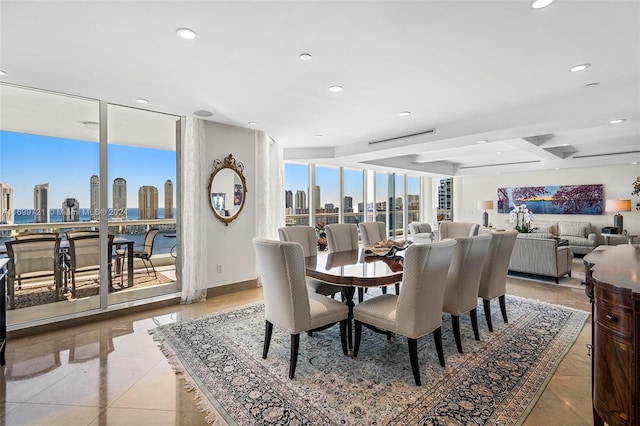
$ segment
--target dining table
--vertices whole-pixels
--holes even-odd
[[[356,289],[362,289],[378,287],[384,287],[401,282],[403,275],[403,251],[394,251],[393,256],[382,256],[371,253],[366,248],[334,252],[320,252],[316,255],[305,257],[306,276],[341,287],[342,299],[349,309],[347,329],[348,354],[353,357],[353,343],[352,330],[354,299]]]

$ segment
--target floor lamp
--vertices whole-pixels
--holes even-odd
[[[479,200],[477,204],[479,210],[484,210],[482,218],[482,226],[484,227],[488,227],[488,214],[486,210],[490,210],[494,209],[493,200]]]
[[[630,200],[624,200],[618,199],[616,200],[606,200],[605,207],[605,211],[610,212],[616,212],[616,215],[614,215],[614,225],[617,229],[618,234],[623,234],[623,217],[619,212],[626,212],[631,211],[631,204]]]

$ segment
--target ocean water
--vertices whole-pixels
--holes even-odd
[[[14,223],[17,224],[34,223],[34,209],[15,209],[14,214]],[[62,222],[62,213],[61,209],[50,209],[50,223]],[[127,220],[138,220],[139,208],[127,208]],[[80,215],[79,222],[90,221],[90,209],[80,209]],[[158,219],[164,219],[164,208],[158,208]],[[110,220],[112,217],[112,209],[109,209],[108,213]],[[174,209],[174,219],[176,216],[176,209]]]

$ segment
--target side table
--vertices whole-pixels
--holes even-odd
[[[626,238],[628,244],[633,244],[633,240],[639,235],[633,234],[613,234],[603,233],[601,234],[604,239],[604,243],[605,245],[609,245],[609,239],[612,238]]]

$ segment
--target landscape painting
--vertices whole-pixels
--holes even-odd
[[[593,185],[572,185],[502,188],[498,188],[498,213],[509,213],[517,205],[525,204],[530,211],[535,214],[570,214],[599,215],[603,213],[603,184]]]

